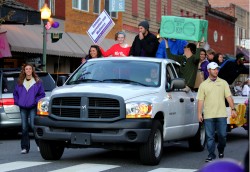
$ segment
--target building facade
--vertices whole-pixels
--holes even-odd
[[[60,23],[60,27],[48,30],[49,35],[47,37],[48,44],[47,61],[47,70],[52,73],[70,73],[77,67],[80,65],[81,58],[87,56],[89,48],[93,43],[87,34],[87,31],[92,24],[104,9],[110,14],[115,24],[109,33],[105,38],[101,44],[104,49],[108,49],[111,45],[115,43],[114,38],[115,33],[122,30],[126,32],[126,40],[128,44],[132,45],[134,38],[138,33],[138,25],[141,21],[146,20],[149,22],[150,26],[149,31],[156,35],[161,23],[161,16],[166,15],[179,16],[192,18],[205,19],[209,20],[208,39],[210,45],[218,48],[219,40],[230,42],[230,46],[226,43],[224,45],[219,51],[232,54],[233,52],[226,50],[231,48],[232,50],[231,41],[233,45],[235,41],[228,40],[228,35],[232,34],[232,29],[230,29],[230,33],[226,33],[224,36],[219,35],[218,42],[214,42],[214,32],[216,28],[219,34],[223,32],[223,26],[227,28],[232,28],[234,15],[233,19],[219,12],[213,12],[210,7],[210,13],[207,13],[207,7],[210,5],[208,0],[135,0],[125,1],[125,12],[109,12],[109,0],[39,0],[35,1],[27,0],[18,0],[18,1],[28,5],[37,10],[38,10],[42,7],[44,3],[47,3],[52,12],[52,17],[55,21]],[[36,31],[40,35],[35,37],[40,40],[36,48],[38,52],[30,51],[24,52],[15,50],[14,40],[11,49],[13,50],[13,54],[21,59],[26,58],[30,58],[37,59],[42,58],[42,31],[43,25],[39,25],[37,26],[28,26],[33,29],[27,28],[26,30]],[[51,43],[50,34],[54,32],[63,33],[62,39],[57,42],[59,43]],[[217,23],[219,22],[224,22],[222,29]],[[243,15],[241,20],[245,19]],[[248,30],[245,35],[249,34]],[[237,10],[233,10],[237,13]],[[37,40],[31,40],[35,42]],[[237,17],[237,22],[239,21]]]
[[[234,40],[235,24],[236,18],[233,17],[215,9],[210,7],[211,6],[207,6],[206,11],[206,21],[207,19],[209,24],[208,31],[208,43],[210,48],[214,49],[216,53],[220,53],[225,54],[232,56],[235,54],[235,38]]]
[[[161,23],[161,16],[167,15],[187,17],[205,19],[205,8],[207,4],[207,0],[157,0],[153,1],[147,0],[142,1],[138,0],[133,0],[129,1],[126,1],[126,10],[122,13],[123,17],[123,29],[127,34],[127,42],[132,45],[134,38],[138,33],[138,25],[141,21],[145,20],[149,21],[150,27],[149,29],[152,33],[157,34],[159,28]]]
[[[213,0],[209,0],[210,3],[212,7],[222,12],[232,16],[236,18],[237,20],[235,24],[235,31],[234,35],[235,39],[235,52],[237,48],[238,47],[243,47],[249,50],[250,50],[250,24],[249,20],[250,20],[249,16],[249,12],[250,4],[249,0],[225,0],[219,1]]]

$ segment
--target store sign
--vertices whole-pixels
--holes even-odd
[[[92,41],[96,44],[99,44],[105,37],[113,27],[115,24],[111,18],[105,10],[98,16],[98,17],[91,26],[88,30],[87,33],[90,37]]]
[[[109,10],[110,12],[114,12],[125,11],[125,0],[109,0]]]

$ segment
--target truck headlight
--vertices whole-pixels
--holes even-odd
[[[134,102],[126,104],[126,118],[151,118],[152,112],[152,104],[148,102]]]
[[[50,115],[49,114],[48,109],[49,111],[49,102],[50,98],[49,97],[45,97],[45,98],[40,99],[37,106],[37,115],[46,116]]]

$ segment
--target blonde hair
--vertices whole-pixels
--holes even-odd
[[[214,50],[212,49],[208,49],[207,52],[207,54],[211,54],[215,55],[216,54]]]
[[[121,31],[120,31],[116,33],[115,36],[115,40],[116,42],[119,34],[120,34],[124,35],[124,39],[126,36],[125,32]]]

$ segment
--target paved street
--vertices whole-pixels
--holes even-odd
[[[190,152],[185,141],[166,146],[164,150],[164,154],[161,163],[157,166],[145,166],[141,165],[138,157],[135,152],[126,152],[112,151],[101,149],[66,149],[60,161],[47,161],[43,160],[36,148],[33,139],[32,142],[32,147],[29,154],[21,155],[20,152],[20,145],[19,138],[2,138],[0,141],[0,150],[1,154],[0,161],[0,172],[9,171],[16,171],[20,172],[35,171],[43,172],[70,171],[84,171],[97,172],[101,171],[124,172],[132,171],[143,172],[169,172],[173,171],[178,172],[188,172],[195,171],[200,168],[205,164],[204,161],[207,155],[207,149],[203,152]],[[228,144],[225,153],[225,157],[234,159],[240,162],[242,162],[248,146],[248,138],[246,132],[242,127],[234,130],[228,134]]]

